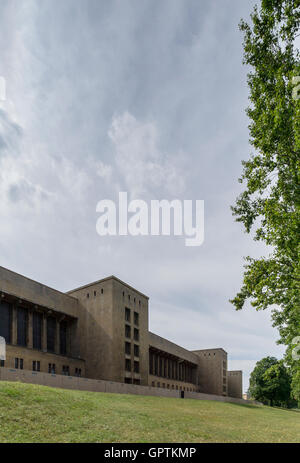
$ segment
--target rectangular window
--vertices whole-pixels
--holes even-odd
[[[56,370],[56,368],[55,364],[53,364],[49,363],[48,366],[48,373],[53,374],[55,374]]]
[[[15,358],[15,368],[18,369],[19,367],[19,358]]]
[[[80,377],[81,377],[81,369],[79,368],[75,368],[75,376]]]
[[[127,371],[131,371],[131,360],[129,359],[125,359],[125,370]]]
[[[69,366],[65,366],[65,364],[62,368],[62,373],[63,375],[68,376],[70,375]]]
[[[134,312],[134,324],[138,326],[139,324],[139,314],[136,312]]]
[[[131,355],[131,344],[129,342],[125,342],[125,353],[129,355]]]
[[[125,337],[130,338],[131,336],[131,329],[129,325],[125,325]]]
[[[11,334],[12,314],[12,310],[11,305],[5,302],[0,302],[0,336],[4,338],[7,344],[11,342]]]
[[[40,361],[33,361],[32,370],[34,371],[38,371],[39,373],[40,369]]]
[[[132,379],[130,378],[125,378],[124,381],[126,384],[132,384]]]
[[[22,371],[23,369],[24,362],[22,358],[20,358],[19,361],[19,367]]]
[[[5,365],[5,361],[4,360],[0,360],[0,367],[4,367]]]
[[[17,312],[17,344],[20,346],[26,346],[27,344],[27,323],[28,317],[27,310],[21,307],[18,307]]]
[[[41,350],[42,348],[42,329],[43,317],[41,313],[35,312],[34,311],[32,320],[33,326],[33,348]]]
[[[130,314],[130,309],[126,307],[125,308],[125,320],[129,322],[130,322],[130,317],[131,319]]]
[[[50,316],[50,317],[47,318],[47,350],[50,352],[54,352],[55,350],[55,345],[56,325],[56,320],[55,318]]]
[[[67,322],[63,321],[61,322],[60,323],[60,354],[62,355],[66,355],[67,353]]]
[[[134,361],[134,371],[135,373],[139,373],[140,369],[139,368],[139,362],[138,361]]]
[[[140,385],[140,379],[134,379],[133,382],[133,384],[138,385]]]
[[[138,345],[134,345],[134,355],[135,357],[139,357],[139,346]]]
[[[139,341],[139,330],[135,328],[134,329],[134,339],[135,341]]]

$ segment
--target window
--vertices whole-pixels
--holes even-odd
[[[102,287],[101,292],[102,295],[104,291]]]
[[[160,387],[160,382],[157,382],[157,387]]]
[[[81,368],[75,368],[75,376],[77,377],[81,377]]]
[[[53,352],[55,351],[55,347],[56,327],[56,320],[55,318],[50,316],[50,317],[47,318],[47,349],[49,352]]]
[[[134,355],[135,357],[139,357],[139,346],[138,345],[134,345]]]
[[[39,373],[40,369],[40,361],[33,361],[32,364],[32,370],[34,371],[38,371]]]
[[[41,313],[35,312],[34,311],[32,320],[33,326],[33,348],[41,350],[42,348],[42,328],[43,318]]]
[[[152,387],[155,387],[155,383],[156,382],[152,381]]]
[[[130,317],[131,319],[130,314],[130,309],[126,307],[125,308],[125,320],[129,322],[130,322]]]
[[[11,305],[5,302],[0,302],[0,336],[4,338],[7,344],[11,342],[11,334],[12,314]]]
[[[68,376],[70,375],[69,366],[67,366],[63,365],[62,369],[62,373],[63,375]]]
[[[86,297],[89,298],[89,293],[87,293]]]
[[[0,367],[4,367],[5,365],[5,361],[4,360],[0,360]]]
[[[140,385],[140,379],[134,379],[133,382],[133,384],[138,385]]]
[[[96,297],[96,293],[97,294],[95,290],[94,292],[94,297]]]
[[[135,328],[134,331],[134,340],[139,341],[139,330]]]
[[[140,369],[139,367],[139,363],[138,361],[134,361],[134,371],[135,373],[139,373]]]
[[[56,370],[56,368],[55,364],[53,364],[49,363],[48,366],[48,373],[55,374]]]
[[[127,355],[131,355],[131,344],[129,342],[125,342],[125,352]]]
[[[130,378],[125,378],[124,381],[126,384],[132,384],[132,379]]]
[[[139,324],[139,314],[136,312],[134,312],[134,324],[138,326]]]
[[[60,324],[60,354],[62,355],[66,355],[67,353],[67,323],[66,321],[62,321]]]
[[[141,306],[141,301],[139,299],[139,306]]]
[[[15,368],[18,369],[22,369],[23,371],[24,362],[22,358],[15,358]]]
[[[125,337],[130,338],[131,336],[131,329],[129,325],[125,325]]]
[[[131,360],[129,359],[125,359],[125,370],[127,371],[131,371]]]
[[[130,295],[128,295],[128,299],[130,302]]]
[[[28,317],[27,310],[21,307],[18,307],[17,312],[17,344],[20,346],[26,346],[27,344],[27,323]]]

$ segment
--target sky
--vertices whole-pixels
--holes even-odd
[[[230,209],[241,189],[238,179],[242,170],[240,162],[251,154],[245,109],[248,103],[247,70],[242,63],[242,36],[237,26],[241,18],[248,19],[255,2],[235,0],[45,0],[0,0],[0,75],[6,80],[6,100],[0,103],[0,265],[60,290],[65,291],[113,274],[149,296],[149,318],[150,330],[188,349],[223,347],[228,352],[229,368],[244,370],[244,391],[248,386],[249,375],[258,360],[269,355],[281,357],[284,349],[277,345],[278,333],[271,325],[270,310],[258,313],[249,305],[238,313],[229,301],[239,289],[242,281],[244,255],[259,256],[267,251],[234,221]],[[119,191],[127,192],[130,198],[148,201],[158,199],[205,200],[205,240],[200,247],[185,247],[183,237],[165,236],[99,236],[96,231],[97,203],[105,198],[117,201]]]

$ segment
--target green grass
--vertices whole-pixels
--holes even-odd
[[[11,382],[0,382],[0,442],[145,442],[169,443],[174,442],[300,442],[300,412],[250,405],[239,405],[221,402],[128,395],[75,391]]]

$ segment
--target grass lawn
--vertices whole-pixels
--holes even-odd
[[[228,403],[181,399],[75,391],[11,382],[0,382],[0,442],[122,442],[156,442],[160,443],[187,442],[300,442],[300,413],[296,411],[249,405],[239,405]]]

